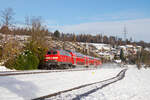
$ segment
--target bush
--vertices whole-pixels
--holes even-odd
[[[8,39],[10,40],[6,40],[5,43],[2,44],[2,60],[6,61],[10,59],[14,58],[19,55],[22,50],[22,46],[20,42],[14,39]]]
[[[39,61],[39,68],[43,65],[44,59],[44,55],[46,54],[47,48],[45,46],[47,45],[43,46],[39,45],[38,43],[34,41],[30,41],[30,42],[26,44],[26,49],[30,50],[38,59]]]
[[[6,67],[13,69],[13,68],[19,70],[28,70],[37,69],[39,62],[39,60],[36,55],[31,52],[32,51],[26,50],[24,52],[19,55],[19,56],[14,59],[9,59],[5,64]]]
[[[14,64],[15,66],[16,59],[14,58],[10,58],[12,59],[9,59],[5,62],[4,63],[5,66],[10,69],[15,69]]]

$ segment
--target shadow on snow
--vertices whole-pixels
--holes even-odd
[[[12,77],[4,76],[6,77],[0,77],[0,87],[1,87],[5,88],[11,92],[15,93],[18,97],[22,97],[24,99],[30,99],[34,97],[36,97],[36,93],[38,92],[38,88],[33,83],[29,81],[25,81],[17,80],[16,78]],[[1,94],[3,93],[2,91]]]

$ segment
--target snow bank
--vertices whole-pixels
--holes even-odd
[[[113,60],[117,63],[121,63],[121,60]]]
[[[0,66],[0,72],[3,71],[14,71],[10,69],[9,69],[4,66]]]

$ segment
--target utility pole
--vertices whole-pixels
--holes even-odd
[[[124,30],[123,31],[124,36],[124,40],[126,43],[127,35],[127,30],[125,24],[124,26]]]

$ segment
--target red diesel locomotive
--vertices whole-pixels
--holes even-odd
[[[70,51],[61,50],[53,49],[54,50],[49,50],[45,56],[45,60],[44,58],[46,69],[63,69],[67,68],[82,67],[96,67],[100,65],[101,65],[101,60],[100,60],[97,58],[92,57],[81,54],[76,52]]]

